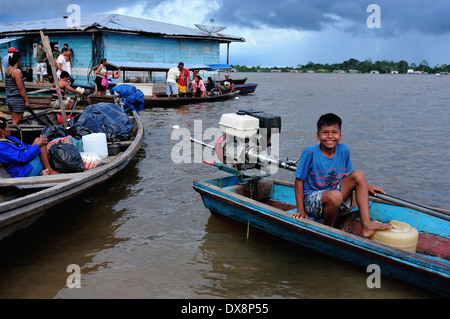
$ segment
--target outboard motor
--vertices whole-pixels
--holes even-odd
[[[218,158],[222,163],[239,170],[245,170],[258,168],[268,149],[271,145],[272,134],[278,134],[281,129],[281,117],[260,111],[246,110],[239,110],[238,112],[223,114],[220,119],[219,126],[223,134],[215,143],[215,151]]]

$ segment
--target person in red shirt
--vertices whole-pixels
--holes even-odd
[[[184,94],[185,97],[187,97],[187,88],[189,87],[190,79],[190,71],[186,68],[184,68],[184,63],[182,62],[180,62],[178,66],[178,68],[180,71],[180,75],[177,81],[177,87],[179,92]]]

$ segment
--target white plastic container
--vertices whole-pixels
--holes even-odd
[[[93,133],[86,135],[82,136],[83,150],[87,153],[97,153],[102,159],[107,157],[108,155],[108,151],[106,135],[105,133]]]
[[[419,234],[416,228],[412,227],[408,224],[400,221],[393,220],[389,222],[395,227],[388,230],[380,231],[375,232],[373,236],[370,239],[376,242],[388,245],[389,246],[407,251],[412,253],[416,252]]]

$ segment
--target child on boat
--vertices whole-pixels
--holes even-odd
[[[317,137],[319,144],[309,146],[303,152],[295,175],[295,194],[297,205],[297,212],[292,214],[292,218],[304,218],[313,217],[317,219],[324,218],[324,224],[333,227],[336,218],[340,210],[350,209],[352,202],[352,194],[355,189],[356,201],[359,208],[363,237],[371,237],[375,231],[389,229],[393,225],[375,222],[370,219],[369,204],[369,193],[376,196],[376,191],[386,194],[383,189],[368,185],[364,173],[353,169],[348,146],[339,142],[342,138],[341,131],[342,120],[332,112],[320,117],[317,123]]]

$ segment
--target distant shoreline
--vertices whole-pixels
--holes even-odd
[[[271,67],[252,66],[252,67],[237,65],[231,65],[232,70],[242,72],[258,72],[281,73],[289,72],[294,73],[374,73],[389,74],[393,73],[397,74],[432,74],[450,72],[450,64],[443,64],[432,67],[429,66],[427,61],[423,60],[419,65],[402,60],[398,62],[384,60],[374,62],[370,59],[366,59],[365,61],[359,61],[353,58],[341,63],[327,64],[316,63],[310,62],[305,65],[299,64],[295,67],[279,67],[275,66]]]

